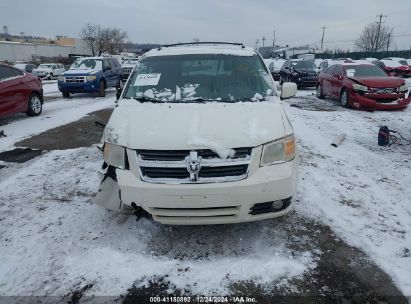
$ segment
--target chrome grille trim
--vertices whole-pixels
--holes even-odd
[[[85,79],[87,78],[84,76],[65,76],[65,82],[70,83],[82,83],[86,82]]]
[[[166,184],[188,184],[193,183],[197,184],[236,181],[245,179],[248,175],[253,149],[249,148],[234,149],[234,150],[240,151],[239,157],[223,159],[219,157],[213,152],[209,150],[197,150],[201,158],[201,168],[198,174],[200,178],[196,181],[190,180],[190,175],[187,169],[187,162],[190,152],[189,150],[165,151],[163,153],[170,152],[167,157],[161,156],[162,151],[148,150],[140,150],[135,151],[137,156],[137,163],[141,179],[146,182]],[[148,157],[145,151],[154,152]],[[243,155],[244,149],[247,149],[248,153]],[[152,156],[158,156],[157,160]],[[202,158],[201,154],[207,157]],[[170,160],[164,159],[168,157]],[[174,156],[172,152],[175,152]]]

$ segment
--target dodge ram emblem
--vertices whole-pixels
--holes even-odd
[[[189,157],[187,157],[186,162],[187,170],[190,174],[190,181],[198,181],[198,175],[201,168],[201,157],[198,157],[198,153],[195,151],[191,151]]]

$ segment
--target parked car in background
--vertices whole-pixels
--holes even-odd
[[[353,62],[351,59],[347,58],[342,58],[344,59],[325,59],[321,62],[319,72],[321,72],[328,68],[329,67],[336,64],[348,63],[352,63]]]
[[[392,77],[388,77],[381,69],[372,64],[366,64],[346,63],[331,66],[327,69],[319,74],[316,90],[318,98],[323,98],[327,96],[340,100],[342,106],[368,110],[400,110],[406,108],[411,101],[411,97],[407,97],[408,88],[404,79]]]
[[[4,116],[23,112],[30,116],[37,116],[42,112],[43,96],[41,81],[36,77],[31,74],[24,72],[19,69],[4,64],[0,64],[0,116]]]
[[[127,58],[129,59],[125,59],[121,64],[122,72],[122,77],[123,81],[126,81],[134,68],[139,64],[139,59],[137,58]]]
[[[32,73],[37,76],[41,78],[48,79],[52,79],[64,73],[65,69],[63,65],[62,64],[54,63],[43,63],[45,64],[40,64],[37,68],[33,69]]]
[[[28,73],[32,73],[33,69],[37,68],[35,64],[21,62],[17,62],[13,64],[13,67],[17,68],[23,71]]]
[[[384,71],[385,71],[387,75],[391,76],[400,77],[407,77],[411,76],[411,67],[407,64],[406,60],[405,62],[401,60],[393,59],[384,59],[373,62],[373,63],[379,67]]]
[[[370,57],[366,57],[364,58],[360,58],[359,60],[367,61],[367,62],[371,63],[378,60],[377,58]]]
[[[320,73],[320,69],[321,63],[325,60],[323,59],[318,58],[314,60],[314,63],[317,68],[317,69]]]
[[[93,92],[98,94],[100,97],[104,97],[107,88],[112,87],[122,88],[123,84],[122,79],[122,70],[117,59],[110,57],[83,57],[85,58],[80,58],[73,63],[69,70],[68,70],[58,77],[58,87],[64,97],[69,98],[71,93]]]
[[[280,79],[280,72],[283,65],[286,60],[285,59],[277,58],[273,60],[272,60],[269,66],[269,69],[274,79],[274,80],[279,81]]]
[[[296,59],[292,59],[294,60],[289,60],[285,61],[280,71],[280,80],[279,78],[280,84],[287,82],[292,82],[296,83],[298,88],[305,87],[315,87],[317,80],[317,69],[314,63],[314,61],[310,60]]]
[[[146,211],[152,215],[153,219],[164,224],[185,225],[220,224],[247,222],[277,217],[287,214],[291,209],[297,181],[298,160],[293,129],[279,98],[292,97],[297,92],[296,84],[284,83],[280,94],[261,57],[252,49],[244,46],[219,43],[165,46],[147,52],[130,77],[104,131],[104,158],[106,166],[100,189],[93,202],[106,208],[119,211],[123,208]]]

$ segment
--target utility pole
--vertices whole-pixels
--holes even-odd
[[[259,39],[257,37],[256,43],[256,47],[255,48],[257,52],[258,50]]]
[[[262,39],[263,47],[264,49],[264,43],[266,39],[263,35]]]
[[[374,50],[375,52],[378,51],[378,47],[379,39],[381,28],[381,24],[383,23],[382,20],[383,17],[388,17],[385,15],[379,14],[381,15],[377,15],[377,19],[378,17],[379,19],[378,23],[377,21],[378,27],[376,41]]]
[[[274,30],[273,34],[274,32],[273,39],[273,44],[272,53],[272,57],[274,57],[275,43],[275,28]]]
[[[391,37],[391,33],[388,34],[387,45],[387,53],[389,50],[390,43]]]
[[[324,26],[320,29],[322,29],[322,34],[321,45],[321,49],[323,49],[324,36],[326,27]]]

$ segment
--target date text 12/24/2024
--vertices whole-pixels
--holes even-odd
[[[197,296],[193,297],[187,296],[155,296],[150,298],[150,303],[229,303],[227,302],[236,303],[257,303],[256,299],[252,297],[234,296],[230,297],[224,296]]]

